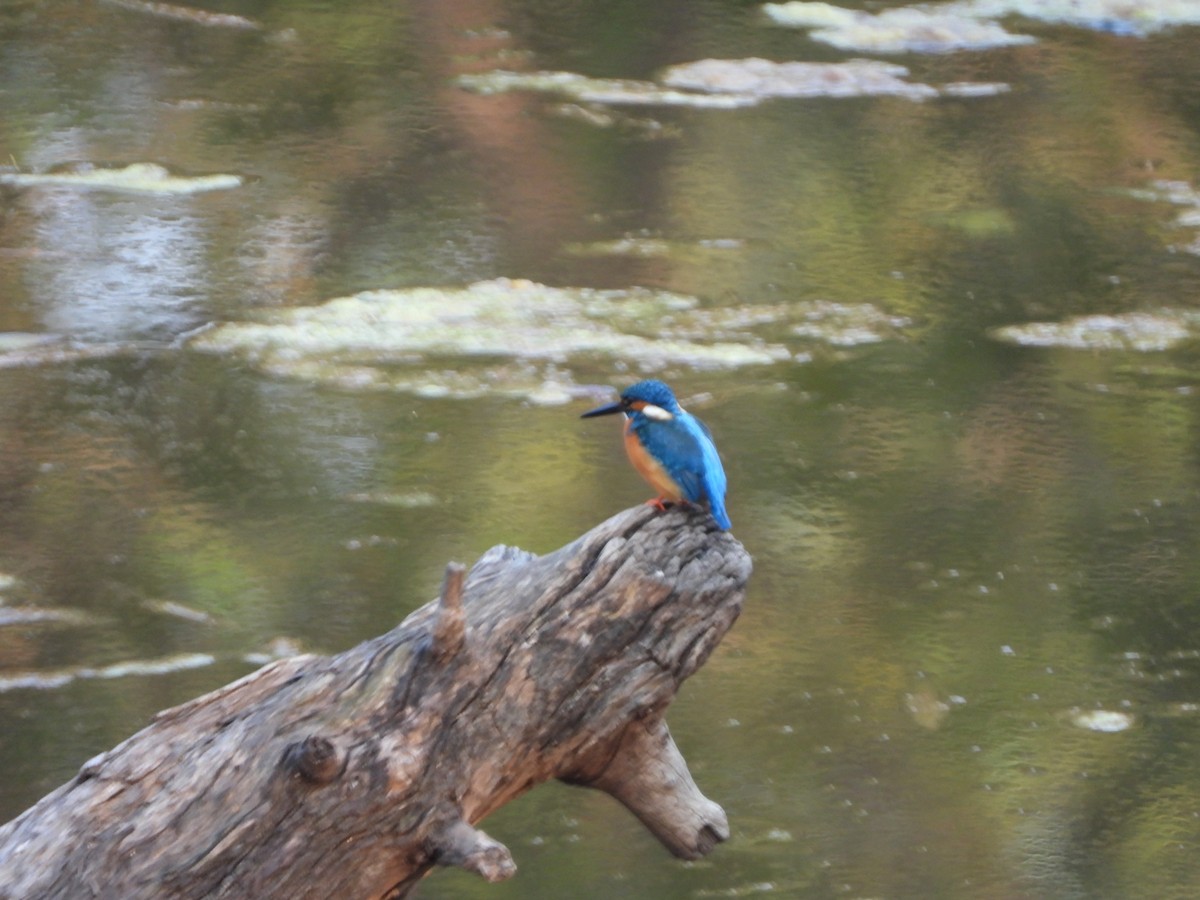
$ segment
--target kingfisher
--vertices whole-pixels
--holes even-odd
[[[660,495],[647,502],[663,511],[667,501],[707,505],[715,521],[723,531],[732,527],[725,508],[726,477],[709,429],[700,420],[682,409],[669,386],[659,380],[644,380],[624,389],[619,401],[582,413],[581,419],[619,413],[625,414],[624,444],[627,455],[638,472]]]

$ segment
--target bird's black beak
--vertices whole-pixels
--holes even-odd
[[[620,413],[625,411],[624,403],[619,401],[611,404],[605,405],[581,414],[581,418],[586,418],[595,417]]]

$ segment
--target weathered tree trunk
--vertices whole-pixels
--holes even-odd
[[[302,656],[277,662],[208,695],[159,714],[147,728],[85,764],[77,776],[0,830],[0,896],[7,900],[109,898],[402,898],[435,864],[462,866],[494,881],[516,872],[509,851],[473,825],[534,785],[553,778],[598,788],[621,800],[676,856],[698,858],[728,836],[725,813],[698,791],[662,717],[682,681],[697,670],[737,618],[751,564],[742,546],[701,512],[676,509],[663,515],[643,506],[619,514],[571,544],[543,557],[500,546],[487,552],[464,578],[462,567],[450,566],[441,598],[416,611],[394,630],[334,657]]]

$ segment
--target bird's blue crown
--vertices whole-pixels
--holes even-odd
[[[640,401],[657,406],[672,413],[676,413],[680,411],[679,405],[671,389],[663,381],[653,380],[644,380],[628,387],[621,394],[622,400],[628,403],[636,401]]]

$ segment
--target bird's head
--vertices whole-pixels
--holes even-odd
[[[652,420],[661,421],[669,421],[682,411],[671,389],[663,382],[656,380],[644,380],[622,390],[620,401],[582,413],[581,418],[601,416],[622,412],[632,416],[639,413]]]

